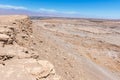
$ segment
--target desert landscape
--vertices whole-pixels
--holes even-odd
[[[3,80],[58,80],[120,80],[120,20],[112,20],[98,19],[70,18],[31,18],[27,16],[23,15],[9,15],[5,16],[0,16],[0,71],[0,79]]]

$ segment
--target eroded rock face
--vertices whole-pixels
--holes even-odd
[[[32,33],[32,23],[28,16],[19,16],[15,15],[17,16],[1,16],[0,18],[0,40],[5,39],[2,41],[5,41],[9,39],[9,41],[12,40],[11,44],[14,40],[17,44],[18,44],[22,46],[29,46],[29,45],[31,41],[31,38],[30,40]],[[4,38],[1,39],[2,36]]]
[[[0,16],[0,71],[0,79],[3,80],[59,80],[60,78],[60,77],[56,75],[54,68],[54,67],[50,62],[42,60],[38,60],[39,56],[39,54],[33,49],[30,48],[32,47],[31,44],[33,43],[32,38],[32,23],[28,16],[20,16],[16,15],[14,16]]]

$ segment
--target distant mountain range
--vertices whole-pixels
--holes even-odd
[[[59,13],[49,12],[43,11],[37,12],[23,9],[6,9],[0,8],[0,15],[23,15],[36,16],[41,16],[54,17],[74,17],[78,15],[69,14]]]
[[[41,12],[33,12],[33,11],[18,9],[20,10],[14,9],[1,9],[0,7],[0,15],[23,15],[36,16],[57,16],[54,14],[47,13]]]
[[[4,9],[0,8],[0,15],[23,15],[36,16],[50,16],[54,17],[59,16],[57,17],[64,15],[62,14],[53,13],[45,12],[36,12],[27,10],[17,9]]]
[[[28,10],[24,10],[20,9],[22,10],[12,9],[4,9],[0,8],[0,15],[11,15],[18,14],[23,15],[36,16],[45,16],[49,14],[45,14],[44,12],[44,14],[37,12],[33,12]]]

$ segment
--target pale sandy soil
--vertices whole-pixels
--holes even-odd
[[[34,42],[33,48],[39,53],[40,57],[40,59],[46,59],[53,63],[58,74],[67,80],[120,80],[120,21],[106,21],[86,20],[80,19],[82,20],[68,19],[45,19],[41,20],[33,20],[33,35],[35,43]]]

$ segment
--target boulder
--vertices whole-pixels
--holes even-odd
[[[55,73],[54,67],[51,63],[47,61],[39,60],[38,61],[34,59],[14,59],[7,61],[5,64],[5,66],[0,65],[0,71],[1,69],[0,74],[0,78],[3,80],[44,80],[42,79],[47,80],[59,80],[59,75],[58,77]]]
[[[5,34],[0,34],[0,41],[7,41],[9,38],[9,36]]]

